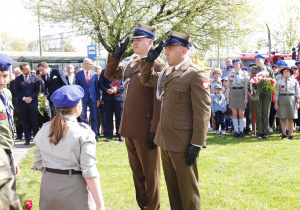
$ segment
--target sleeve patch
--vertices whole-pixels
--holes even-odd
[[[208,81],[204,81],[202,82],[203,86],[204,89],[208,89],[209,88],[209,84]]]

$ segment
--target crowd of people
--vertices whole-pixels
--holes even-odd
[[[300,130],[300,112],[298,112],[300,101],[300,61],[296,61],[294,66],[289,67],[285,60],[281,59],[277,61],[275,65],[266,64],[266,58],[262,55],[258,53],[255,57],[255,63],[250,63],[249,68],[244,66],[240,58],[233,59],[229,58],[226,59],[226,67],[222,70],[215,68],[209,72],[211,88],[211,94],[212,114],[210,131],[215,131],[217,135],[228,133],[234,133],[234,138],[244,138],[244,134],[257,134],[257,139],[268,139],[268,134],[278,129],[282,134],[282,139],[288,138],[292,141],[294,130]],[[275,80],[270,84],[274,86],[274,91],[264,92],[260,92],[251,84],[250,80],[260,75]]]
[[[135,55],[126,66],[121,64],[122,58],[130,39],[128,36],[124,42],[118,43],[114,52],[109,54],[105,71],[98,65],[93,68],[93,62],[90,58],[83,59],[83,66],[75,69],[73,65],[68,65],[66,76],[61,70],[52,68],[45,62],[40,62],[37,70],[31,69],[29,63],[22,63],[16,68],[9,84],[10,91],[5,87],[9,80],[9,69],[13,60],[8,56],[0,53],[0,89],[1,93],[0,108],[0,155],[5,157],[12,173],[7,173],[4,185],[12,206],[18,205],[13,174],[17,175],[19,171],[11,151],[14,146],[14,127],[18,138],[22,138],[24,132],[26,146],[34,135],[35,147],[33,169],[43,173],[40,190],[40,209],[105,209],[96,162],[96,148],[97,136],[102,134],[107,137],[106,142],[111,142],[115,128],[118,141],[124,141],[124,136],[135,188],[137,205],[142,209],[160,209],[160,183],[161,179],[160,160],[163,167],[171,209],[201,209],[201,201],[198,180],[198,158],[200,151],[206,147],[206,140],[209,123],[217,135],[234,132],[234,138],[243,138],[256,123],[257,139],[267,139],[270,132],[276,127],[281,128],[283,138],[293,139],[294,122],[299,126],[298,113],[300,98],[299,81],[300,61],[296,61],[296,67],[288,67],[284,60],[280,60],[271,68],[266,64],[264,55],[256,54],[256,63],[251,63],[248,68],[243,66],[241,59],[226,59],[226,68],[222,71],[216,67],[210,73],[192,62],[189,53],[192,41],[190,35],[174,31],[170,31],[167,39],[153,47],[157,29],[139,22],[131,37]],[[248,83],[257,76],[276,80],[276,91],[260,91],[258,87]],[[167,63],[158,56],[164,48]],[[112,121],[115,112],[115,127]]]

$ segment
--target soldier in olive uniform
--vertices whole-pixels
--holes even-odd
[[[201,201],[198,186],[198,175],[197,158],[201,149],[206,147],[206,138],[211,111],[211,103],[209,79],[206,71],[199,66],[192,63],[189,57],[189,51],[191,43],[191,37],[187,34],[171,31],[165,43],[161,42],[156,48],[152,48],[145,59],[142,63],[142,69],[141,80],[144,85],[155,87],[157,84],[157,95],[161,102],[161,114],[154,142],[161,148],[161,155],[169,197],[171,209],[194,209],[192,210],[201,209]],[[155,64],[153,62],[159,55],[163,47],[165,47],[165,53],[169,66],[159,73],[154,71]]]
[[[249,97],[251,98],[255,108],[258,136],[256,137],[259,139],[263,138],[264,139],[268,139],[267,135],[269,130],[268,128],[269,116],[271,104],[272,93],[261,93],[259,96],[259,100],[253,100],[252,96]],[[256,76],[256,74],[262,72],[265,76],[269,76],[270,78],[274,79],[274,75],[272,70],[271,68],[264,65],[265,58],[262,54],[257,54],[255,57],[257,67],[252,68],[251,71],[250,79]],[[252,89],[255,93],[257,90]]]
[[[122,117],[119,132],[125,139],[130,165],[133,172],[133,176],[136,192],[136,199],[138,204],[141,209],[160,209],[160,163],[159,150],[153,142],[159,118],[160,103],[155,97],[155,93],[156,89],[151,87],[146,87],[140,82],[141,68],[141,58],[146,57],[148,51],[153,45],[155,39],[156,29],[141,23],[139,23],[134,32],[132,37],[134,51],[138,56],[129,61],[127,67],[119,66],[121,55],[125,52],[129,39],[128,37],[124,43],[119,43],[114,53],[109,55],[107,64],[104,76],[109,79],[115,80],[119,80],[123,78],[123,84],[125,88],[125,93]],[[155,59],[155,71],[159,72],[167,64],[161,59]]]
[[[286,119],[288,119],[289,125],[289,139],[292,140],[293,138],[292,133],[293,135],[293,128],[294,124],[293,119],[297,119],[298,118],[298,114],[297,112],[299,108],[300,98],[300,93],[299,84],[297,80],[291,77],[293,75],[293,71],[288,67],[283,68],[279,71],[283,75],[283,79],[280,79],[276,84],[277,89],[278,91],[275,95],[275,103],[274,108],[278,111],[277,115],[279,119],[280,117],[281,122],[282,134],[282,139],[286,139]]]
[[[13,153],[12,155],[12,150],[14,146],[14,135],[13,131],[14,127],[13,116],[13,109],[11,92],[5,87],[7,84],[9,80],[9,69],[13,61],[10,57],[4,54],[0,54],[0,93],[1,91],[0,98],[1,98],[0,103],[0,144],[1,146],[5,151],[9,159],[11,167],[12,173],[16,175],[18,174],[19,169],[17,165],[14,160]],[[15,190],[16,189],[16,185],[14,182],[13,189]]]

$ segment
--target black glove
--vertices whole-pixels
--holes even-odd
[[[114,53],[112,55],[114,58],[119,59],[121,58],[124,52],[125,52],[130,39],[129,38],[128,36],[124,42],[120,42],[118,43]]]
[[[154,62],[156,58],[160,55],[161,51],[162,51],[164,42],[162,41],[158,44],[160,45],[154,46],[152,46],[148,52],[147,56],[145,60],[147,62]]]
[[[151,149],[155,149],[157,145],[154,143],[155,133],[149,132],[148,135],[148,140],[149,148]]]
[[[187,147],[185,154],[184,155],[186,158],[186,164],[190,166],[192,165],[198,156],[200,151],[200,147],[195,146],[191,144]]]

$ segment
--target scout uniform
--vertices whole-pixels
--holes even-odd
[[[70,209],[74,210],[91,209],[96,209],[91,194],[88,190],[85,178],[96,178],[100,176],[96,165],[97,159],[95,155],[96,149],[96,142],[94,133],[89,126],[83,123],[78,123],[76,119],[73,115],[62,115],[67,123],[68,129],[63,139],[56,145],[50,142],[49,134],[52,121],[47,123],[42,127],[33,140],[35,145],[33,170],[44,171],[41,182],[39,207],[44,210],[51,209]],[[78,85],[64,86],[56,91],[51,95],[51,100],[58,109],[71,107],[77,105],[84,95],[84,90]]]
[[[285,68],[280,71],[281,74],[283,74],[283,70],[287,69],[291,71],[291,76],[288,78],[284,78],[280,80],[276,83],[277,93],[275,93],[275,99],[276,101],[277,99],[279,108],[277,113],[277,117],[280,118],[286,118],[297,119],[298,117],[298,110],[295,110],[295,106],[297,102],[297,97],[299,100],[300,96],[300,93],[299,84],[297,80],[292,78],[293,71],[288,68]]]
[[[136,193],[136,199],[140,208],[144,209],[159,209],[160,205],[160,160],[158,146],[154,149],[150,149],[148,143],[148,135],[155,135],[159,118],[160,102],[155,98],[156,88],[148,87],[144,86],[140,81],[141,71],[141,58],[137,56],[130,61],[126,67],[119,66],[120,59],[110,54],[108,58],[106,69],[104,75],[106,78],[116,80],[123,79],[123,84],[125,88],[125,95],[123,105],[123,110],[119,133],[125,137],[125,141],[128,152],[128,156],[133,175]],[[155,38],[156,29],[141,23],[139,23],[132,37],[136,39],[141,38],[149,38],[154,40]],[[155,71],[159,72],[167,64],[161,59],[156,59],[154,63],[155,67]]]
[[[6,88],[4,88],[0,90],[0,142],[1,147],[4,149],[9,159],[11,167],[12,173],[15,174],[15,171],[14,158],[12,154],[12,150],[14,146],[14,135],[13,131],[14,127],[13,116],[13,109],[11,92]],[[10,57],[4,54],[0,54],[0,71],[8,71],[13,61]],[[15,190],[16,188],[16,184],[14,181],[13,189]]]
[[[258,134],[258,138],[269,138],[267,137],[268,131],[269,117],[270,109],[271,105],[272,93],[261,93],[259,96],[259,100],[253,100],[254,107],[256,116],[257,128]],[[258,66],[251,69],[251,74],[250,78],[255,77],[257,73],[263,72],[265,76],[269,76],[270,78],[274,79],[274,75],[272,69],[264,65],[262,68],[258,67]],[[257,58],[265,59],[265,57],[259,54],[254,57]]]
[[[169,66],[159,73],[153,71],[154,64],[150,62],[142,61],[142,70],[141,79],[142,83],[148,86],[158,86],[157,96],[161,99],[161,113],[156,135],[155,142],[161,149],[162,160],[169,197],[171,209],[201,209],[201,201],[198,186],[198,172],[197,161],[193,161],[192,165],[188,165],[186,161],[185,152],[190,145],[206,147],[206,138],[211,111],[211,106],[209,85],[207,72],[199,66],[194,64],[188,59],[175,67]],[[188,49],[190,45],[191,39],[189,35],[171,31],[169,36],[164,45],[164,46],[177,45],[182,45]]]

